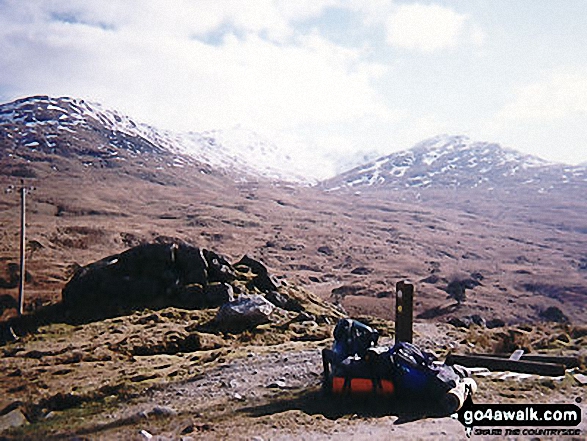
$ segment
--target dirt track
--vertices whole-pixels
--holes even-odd
[[[62,323],[50,324],[3,347],[0,352],[0,413],[7,413],[13,407],[32,423],[1,434],[0,439],[138,439],[204,439],[219,440],[346,439],[368,440],[405,439],[464,439],[466,432],[459,422],[422,403],[396,400],[329,398],[320,393],[322,363],[320,349],[331,345],[332,325],[318,325],[312,322],[282,324],[272,323],[241,334],[209,334],[205,326],[214,315],[214,310],[191,311],[168,308],[160,311],[141,311],[129,315],[75,326]],[[466,330],[446,324],[416,322],[414,339],[419,346],[441,355],[450,350],[461,353],[486,350],[511,334],[538,350],[559,353],[561,347],[578,355],[585,355],[583,327],[534,327],[489,330],[484,328]],[[578,398],[585,403],[585,390],[569,375],[561,379],[503,376],[475,377],[480,386],[474,401],[481,403],[575,403]],[[382,332],[381,345],[391,345],[392,328],[385,321],[373,319],[372,325]],[[583,434],[587,433],[585,420],[580,427]],[[187,343],[197,341],[199,349]]]
[[[423,409],[399,403],[385,403],[372,399],[354,400],[338,397],[325,397],[319,389],[321,375],[320,344],[307,345],[288,344],[273,348],[252,347],[245,357],[222,363],[204,373],[184,382],[158,386],[152,389],[144,396],[135,398],[129,405],[99,417],[82,432],[91,437],[104,437],[110,439],[122,437],[131,439],[144,430],[163,439],[178,439],[189,436],[198,439],[276,439],[387,439],[391,437],[412,438],[417,434],[426,439],[455,436],[458,440],[465,433],[460,423],[447,417],[424,419]]]
[[[368,440],[409,439],[462,439],[466,438],[464,427],[453,418],[441,415],[432,407],[422,403],[386,402],[379,399],[353,399],[324,396],[319,389],[321,369],[319,345],[286,344],[269,350],[265,348],[251,348],[246,357],[222,363],[210,370],[187,381],[155,388],[126,408],[107,416],[110,422],[94,425],[88,434],[93,437],[141,439],[140,430],[144,430],[160,439],[183,439],[284,440],[324,440],[335,439]],[[524,400],[529,391],[518,393],[515,402],[551,402],[573,403],[571,397],[582,392],[580,388],[563,386],[562,382],[546,396],[539,398],[542,389],[538,387]],[[482,389],[476,398],[480,402],[502,402],[503,398],[497,398],[500,390],[506,390],[515,395],[518,388],[527,389],[521,384],[479,379]],[[579,428],[586,434],[586,425],[584,421]],[[135,418],[142,413],[153,417]],[[528,380],[538,382],[544,379]]]

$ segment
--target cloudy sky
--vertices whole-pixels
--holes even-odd
[[[84,98],[121,111],[138,120],[164,129],[200,131],[239,127],[253,130],[317,164],[316,158],[388,154],[439,134],[463,134],[480,141],[490,141],[550,160],[574,164],[587,161],[587,3],[583,0],[447,0],[443,1],[353,0],[0,0],[0,102],[35,94]],[[332,173],[327,164],[322,173]]]

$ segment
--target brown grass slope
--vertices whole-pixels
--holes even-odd
[[[17,112],[5,110],[0,129],[0,180],[3,186],[18,185],[21,177],[37,188],[29,195],[27,248],[28,262],[27,306],[60,299],[60,292],[76,265],[84,265],[141,243],[176,238],[199,247],[226,254],[233,261],[246,254],[264,261],[274,273],[284,276],[329,300],[342,303],[351,313],[368,313],[391,319],[393,313],[392,291],[397,280],[408,279],[417,285],[416,313],[429,317],[426,311],[447,311],[435,318],[444,322],[450,315],[463,316],[474,314],[514,322],[539,320],[541,312],[554,305],[573,321],[585,321],[587,288],[587,202],[577,183],[542,194],[534,188],[457,189],[451,188],[374,188],[331,191],[260,179],[231,170],[213,167],[192,157],[182,156],[144,138],[117,131],[69,107],[66,131],[59,122],[62,113],[39,101],[24,101]],[[18,260],[18,194],[0,194],[0,276],[6,283],[0,285],[0,295],[17,296],[11,278]],[[446,308],[448,283],[473,277],[477,285],[467,290],[464,304]]]

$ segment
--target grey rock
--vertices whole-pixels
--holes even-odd
[[[495,318],[488,320],[486,323],[486,325],[488,329],[492,329],[500,327],[504,327],[506,323],[501,319],[497,318]]]
[[[151,410],[150,414],[154,416],[176,416],[177,412],[173,409],[167,406],[156,406]]]
[[[265,265],[258,261],[249,257],[248,255],[244,255],[235,265],[241,265],[250,268],[253,273],[258,275],[261,274],[268,274],[267,267],[266,269]]]
[[[260,295],[253,295],[251,296],[242,296],[234,301],[224,304],[219,310],[215,318],[215,321],[219,329],[225,332],[232,332],[237,333],[248,329],[252,329],[259,325],[270,322],[270,315],[274,310],[275,306]]]
[[[287,304],[289,297],[280,293],[276,291],[269,291],[265,296],[266,299],[273,304],[278,307],[284,309]]]
[[[10,412],[4,415],[0,416],[0,433],[11,428],[20,427],[29,423],[25,416],[20,409],[15,409]]]
[[[270,383],[267,387],[267,388],[280,389],[285,389],[287,386],[284,380],[278,380],[277,381]]]
[[[149,440],[151,440],[153,437],[153,435],[144,429],[139,431],[139,435],[140,435],[142,439]]]
[[[213,283],[205,287],[204,293],[207,305],[211,307],[215,307],[220,306],[228,302],[234,301],[234,294],[232,286],[226,283]]]
[[[229,282],[236,279],[236,274],[234,269],[227,259],[220,255],[212,251],[206,250],[202,251],[208,265],[208,282]]]

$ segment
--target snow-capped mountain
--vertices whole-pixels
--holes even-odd
[[[395,189],[418,188],[478,188],[488,190],[507,187],[511,189],[527,187],[542,193],[565,184],[587,186],[587,167],[565,165],[550,163],[539,158],[504,148],[494,143],[472,141],[464,136],[453,136],[443,135],[426,140],[416,145],[411,149],[386,156],[342,174],[323,183],[327,189],[334,190],[341,188],[365,189],[381,187]]]
[[[85,166],[112,166],[131,158],[161,162],[156,167],[183,167],[187,162],[201,165],[202,170],[222,172],[237,180],[262,178],[305,183],[309,182],[300,171],[300,167],[289,156],[282,154],[276,146],[253,132],[242,129],[224,131],[177,133],[157,129],[148,125],[134,122],[131,118],[115,110],[106,109],[99,104],[66,97],[54,98],[43,96],[35,96],[0,105],[0,141],[8,146],[1,154],[24,156],[40,152],[70,157],[75,154],[90,157],[83,159]]]
[[[168,134],[170,138],[170,144],[180,149],[181,152],[206,163],[213,167],[237,170],[247,175],[260,176],[271,179],[304,183],[312,182],[312,178],[305,173],[302,165],[280,149],[277,145],[253,131],[237,127],[227,130],[215,130],[198,133],[192,132],[172,135]]]
[[[85,167],[117,168],[125,164],[132,164],[135,175],[149,175],[150,179],[157,180],[157,174],[188,166],[204,174],[215,174],[237,182],[261,179],[309,184],[315,182],[308,174],[308,163],[284,152],[283,148],[253,132],[242,128],[204,132],[174,133],[136,122],[118,111],[105,108],[99,104],[66,97],[35,96],[0,105],[0,158],[4,158],[5,172],[27,176],[26,163],[44,163],[51,156],[53,169],[59,169],[58,158],[74,159]],[[587,184],[587,167],[554,164],[504,148],[495,143],[475,142],[463,136],[449,136],[443,135],[421,142],[411,149],[374,160],[321,183],[325,189],[351,188],[357,190],[368,188],[414,189],[435,188],[477,188],[487,190],[502,188],[516,189],[523,188],[542,193],[558,188],[584,188]]]

